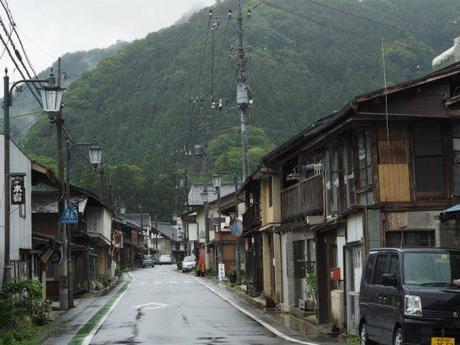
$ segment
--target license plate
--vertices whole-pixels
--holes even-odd
[[[455,338],[437,337],[432,337],[431,340],[431,345],[455,345]]]

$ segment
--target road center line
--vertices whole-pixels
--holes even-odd
[[[211,286],[205,283],[198,278],[192,277],[192,278],[222,299],[244,314],[258,323],[264,327],[277,336],[287,341],[299,344],[308,345],[320,345],[317,343],[307,342],[295,339],[281,332],[266,322],[262,320],[250,312],[243,308],[221,293],[215,289]]]

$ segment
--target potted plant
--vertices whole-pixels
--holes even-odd
[[[307,265],[306,272],[306,284],[305,293],[306,297],[305,306],[305,310],[310,310],[314,311],[316,310],[317,302],[317,297],[318,293],[317,288],[317,276],[314,267],[314,265]]]
[[[263,292],[262,295],[265,301],[265,304],[266,308],[272,308],[276,307],[276,302],[272,294],[270,293]]]

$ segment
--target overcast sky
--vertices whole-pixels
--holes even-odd
[[[32,62],[37,71],[43,70],[60,56],[68,52],[106,47],[120,40],[131,41],[135,39],[144,37],[147,33],[155,31],[173,24],[187,12],[214,3],[214,0],[9,0],[10,8],[27,51]],[[5,54],[0,60],[1,70],[6,66],[10,66],[9,57]],[[0,16],[4,19],[4,12],[2,11]]]

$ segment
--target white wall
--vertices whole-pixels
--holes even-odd
[[[10,212],[10,256],[11,260],[20,260],[19,249],[31,249],[32,245],[31,198],[31,162],[17,146],[11,142],[10,145],[10,172],[15,173],[26,173],[25,180],[26,202],[24,209],[25,217],[21,217],[19,210],[19,206],[11,205]],[[5,235],[4,228],[5,224],[4,193],[4,136],[0,134],[0,197],[1,195],[0,205],[0,283],[3,276],[4,258],[4,245]]]
[[[101,207],[86,207],[87,221],[87,231],[90,232],[102,234],[107,240],[111,241],[111,231],[112,219],[111,215],[105,208]]]

